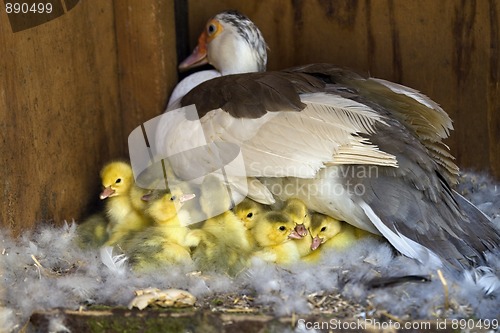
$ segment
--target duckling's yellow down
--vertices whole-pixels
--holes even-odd
[[[343,221],[338,220],[326,215],[318,213],[313,213],[311,220],[310,232],[313,240],[311,248],[312,253],[302,259],[311,262],[316,262],[321,258],[322,252],[327,249],[343,250],[351,246],[359,239],[372,234],[355,227]]]
[[[293,239],[302,258],[312,252],[311,251],[312,238],[310,234],[309,230],[311,223],[311,216],[309,211],[305,203],[299,199],[295,198],[289,198],[285,203],[282,209],[283,213],[288,215],[295,224],[295,229],[297,233],[301,238]]]
[[[231,206],[231,200],[226,186],[214,176],[209,175],[205,179],[202,185],[200,202],[201,208],[208,218],[203,224],[202,229],[193,230],[193,234],[200,239],[200,243],[192,255],[200,270],[213,270],[235,275],[241,271],[247,264],[247,260],[250,250],[250,246],[246,234],[246,229],[243,222],[230,210]]]
[[[300,254],[295,243],[289,237],[295,233],[295,224],[288,215],[277,211],[271,211],[260,216],[256,222],[255,226],[251,230],[254,237],[257,243],[258,248],[254,255],[266,261],[275,263],[281,265],[285,265],[293,263],[300,259]]]
[[[252,249],[256,246],[256,242],[251,231],[260,215],[266,213],[264,212],[270,211],[268,207],[253,200],[249,198],[246,198],[232,209],[236,216],[243,224],[245,228],[245,233],[246,237],[251,249]]]
[[[179,210],[188,197],[179,192],[171,191],[174,193],[161,191],[153,194],[147,207],[146,212],[154,220],[154,225],[143,230],[135,235],[132,239],[128,241],[127,250],[131,263],[136,270],[146,270],[164,267],[176,264],[192,264],[190,247],[197,245],[198,240],[190,236],[191,230],[185,225],[189,218],[186,211]]]
[[[132,168],[129,163],[118,161],[106,164],[101,171],[101,178],[104,189],[101,193],[100,198],[106,201],[106,215],[109,220],[108,229],[109,238],[106,242],[106,245],[116,245],[122,243],[134,233],[143,229],[151,224],[151,220],[146,217],[143,211],[140,210],[141,204],[139,203],[140,197],[148,192],[139,188],[135,184]]]

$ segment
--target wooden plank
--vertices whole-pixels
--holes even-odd
[[[487,111],[488,132],[489,142],[489,155],[491,168],[494,175],[497,179],[500,179],[500,6],[496,0],[488,0],[489,22],[489,45],[487,49],[488,56],[489,74],[488,78]]]
[[[114,2],[115,7],[117,43],[118,49],[119,78],[121,102],[121,109],[123,116],[123,131],[127,136],[132,130],[146,121],[162,113],[166,106],[169,94],[177,82],[177,64],[175,34],[174,0],[163,1],[157,0],[138,1],[132,0],[119,0]]]
[[[155,309],[149,308],[142,311],[119,308],[110,308],[105,310],[78,311],[62,309],[57,309],[35,312],[25,326],[23,331],[44,332],[49,331],[52,321],[59,320],[69,331],[82,333],[89,332],[122,332],[126,331],[157,332],[213,332],[226,333],[239,332],[243,333],[282,332],[297,330],[309,330],[317,332],[392,332],[396,333],[401,332],[437,331],[445,333],[457,331],[453,327],[449,318],[447,322],[443,319],[400,321],[398,327],[393,323],[389,325],[385,316],[363,320],[352,317],[343,317],[336,313],[310,314],[295,314],[291,316],[275,316],[264,313],[223,312],[206,309],[193,308],[183,309]],[[475,332],[488,332],[486,328],[478,327]],[[415,329],[404,329],[410,327]]]
[[[174,0],[175,18],[175,31],[177,56],[177,60],[181,59],[185,59],[191,52],[189,42],[189,31],[188,8],[188,2],[184,0]],[[178,80],[182,79],[180,75]]]
[[[429,331],[454,332],[449,318],[447,325],[444,319],[401,321],[399,327],[392,327],[388,329],[381,329],[382,324],[386,324],[387,317],[362,320],[352,317],[343,317],[336,313],[312,314],[295,314],[291,316],[275,316],[264,313],[247,314],[240,312],[223,312],[206,309],[193,308],[183,309],[155,309],[149,308],[142,311],[119,308],[110,308],[105,310],[77,311],[62,309],[57,309],[35,312],[23,330],[30,332],[42,332],[49,331],[51,322],[57,319],[64,323],[64,327],[73,332],[122,332],[126,331],[169,332],[213,332],[226,333],[239,332],[243,333],[282,332],[297,330],[309,330],[317,332],[395,332],[412,332],[423,331],[416,329],[412,330],[404,329],[404,327],[424,328]],[[487,332],[487,329],[479,328],[474,332]],[[64,317],[64,321],[59,320]]]
[[[410,86],[423,92],[442,105],[454,121],[455,130],[448,142],[460,168],[489,172],[500,180],[500,105],[499,82],[500,78],[499,35],[500,8],[495,0],[482,1],[430,0],[407,1],[399,0],[336,0],[299,1],[275,0],[264,3],[260,1],[214,0],[208,5],[203,1],[189,1],[190,37],[191,46],[194,47],[198,35],[208,18],[225,9],[237,9],[249,16],[261,29],[271,50],[269,54],[268,69],[273,70],[300,64],[316,62],[329,62]]]
[[[117,81],[117,69],[112,2],[90,0],[81,2],[64,15],[46,23],[17,33],[13,33],[4,10],[0,11],[0,134],[1,185],[0,212],[0,226],[18,232],[31,227],[41,220],[53,220],[59,223],[64,219],[78,218],[94,198],[99,189],[98,171],[104,160],[122,156],[124,138],[120,123]]]

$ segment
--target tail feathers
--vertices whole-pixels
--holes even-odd
[[[444,231],[440,233],[439,224],[435,221],[436,228],[429,230],[424,234],[420,234],[414,231],[409,223],[389,224],[384,223],[379,215],[367,203],[359,202],[360,206],[373,224],[380,232],[398,251],[407,256],[415,259],[422,263],[428,263],[434,266],[444,266],[452,271],[460,271],[486,265],[485,253],[499,248],[500,235],[489,218],[471,203],[454,191],[453,195],[456,214],[447,217],[454,219],[449,225],[453,234]],[[443,205],[438,209],[446,209],[447,207]],[[429,221],[436,220],[431,216]]]
[[[437,267],[442,267],[442,261],[433,251],[396,231],[395,232],[385,225],[369,205],[361,201],[360,205],[369,219],[386,239],[401,253],[422,263],[427,263]]]
[[[439,242],[438,240],[441,255],[445,257],[446,261],[452,269],[475,269],[479,267],[487,265],[485,254],[499,248],[500,242],[500,232],[494,225],[490,218],[469,201],[452,189],[451,194],[457,209],[454,219],[455,225],[453,230],[455,233],[454,235],[446,233],[444,238]]]
[[[500,230],[497,229],[489,217],[487,216],[473,204],[455,191],[453,191],[453,196],[465,218],[467,223],[460,224],[466,229],[464,230],[468,236],[469,234],[468,241],[472,247],[481,252],[492,251],[500,247]]]

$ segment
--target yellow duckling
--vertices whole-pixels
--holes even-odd
[[[126,247],[131,263],[136,270],[149,270],[175,264],[192,264],[190,247],[194,246],[198,243],[197,239],[190,236],[190,230],[186,225],[189,221],[189,217],[186,211],[180,210],[181,206],[186,202],[196,196],[193,194],[183,194],[178,190],[171,191],[157,191],[151,195],[146,212],[154,220],[154,225],[136,234],[132,239],[128,241]]]
[[[310,262],[314,262],[320,259],[321,256],[320,245],[322,250],[332,248],[332,249],[341,250],[345,249],[362,237],[370,235],[370,233],[354,227],[346,222],[338,220],[326,215],[318,213],[313,213],[311,220],[310,232],[312,237],[311,254],[302,259]]]
[[[295,198],[289,198],[285,203],[282,209],[283,213],[289,215],[292,220],[295,224],[295,229],[300,238],[294,240],[301,257],[303,257],[311,253],[311,245],[313,240],[308,230],[311,224],[311,216],[305,203],[299,199]]]
[[[310,224],[310,214],[307,207],[304,202],[297,198],[289,198],[285,203],[282,209],[284,213],[289,215],[296,225],[297,227],[296,229],[299,235],[303,236],[307,235],[307,229]]]
[[[108,238],[107,230],[108,222],[104,214],[98,213],[92,215],[82,222],[77,228],[77,239],[78,245],[82,248],[98,248],[105,244]]]
[[[169,187],[174,187],[180,189],[184,193],[190,193],[195,194],[194,198],[184,203],[183,210],[189,211],[190,219],[193,224],[206,220],[206,217],[201,208],[200,203],[201,192],[200,185],[194,182],[186,181],[178,177],[175,172],[169,160],[165,158],[164,163],[164,170]]]
[[[238,218],[242,221],[246,229],[252,229],[256,221],[260,214],[267,212],[269,209],[267,206],[257,202],[249,198],[245,198],[245,199],[234,207],[233,211]]]
[[[233,212],[239,219],[243,224],[246,230],[245,233],[248,241],[251,248],[255,247],[256,243],[251,231],[255,224],[255,223],[259,216],[267,211],[270,211],[268,207],[253,200],[249,198],[245,198],[245,199],[233,208]]]
[[[300,259],[300,254],[295,242],[291,240],[302,237],[295,231],[295,224],[290,217],[282,212],[275,211],[271,211],[260,216],[255,225],[251,230],[256,241],[260,249],[253,255],[269,262],[273,262],[280,265],[286,265],[294,263]]]
[[[140,189],[135,184],[131,165],[125,162],[117,161],[105,165],[101,172],[101,178],[104,189],[99,196],[101,200],[107,199],[106,206],[106,214],[109,220],[107,231],[109,235],[106,245],[112,246],[121,242],[133,233],[143,229],[151,224],[150,219],[146,218],[144,214],[140,209],[141,204],[138,203],[141,197],[149,191]]]
[[[202,185],[200,202],[202,210],[209,217],[204,223],[201,229],[193,230],[193,234],[200,239],[200,243],[192,255],[200,270],[211,270],[220,271],[232,275],[236,275],[246,266],[248,257],[250,253],[250,245],[246,236],[246,230],[241,220],[230,210],[231,206],[231,202],[230,197],[225,185],[215,177],[209,175],[205,179]]]

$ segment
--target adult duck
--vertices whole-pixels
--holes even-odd
[[[275,72],[237,74],[239,66],[251,67],[258,70],[265,67],[265,44],[258,30],[248,18],[234,11],[219,13],[208,22],[193,55],[182,65],[187,68],[192,59],[197,59],[193,64],[207,61],[224,75],[197,85],[181,99],[181,106],[195,105],[199,122],[188,115],[159,126],[156,139],[159,151],[164,155],[191,148],[194,143],[228,142],[240,147],[244,162],[244,171],[251,181],[247,196],[268,205],[278,198],[282,201],[295,196],[305,202],[308,208],[385,237],[398,251],[423,263],[460,270],[484,264],[484,252],[499,247],[500,234],[485,215],[450,187],[456,182],[458,170],[446,145],[442,142],[452,129],[451,119],[435,102],[413,89],[380,79],[368,78],[330,64],[312,64]],[[176,171],[189,176],[189,165]],[[203,163],[194,159],[193,164]]]

